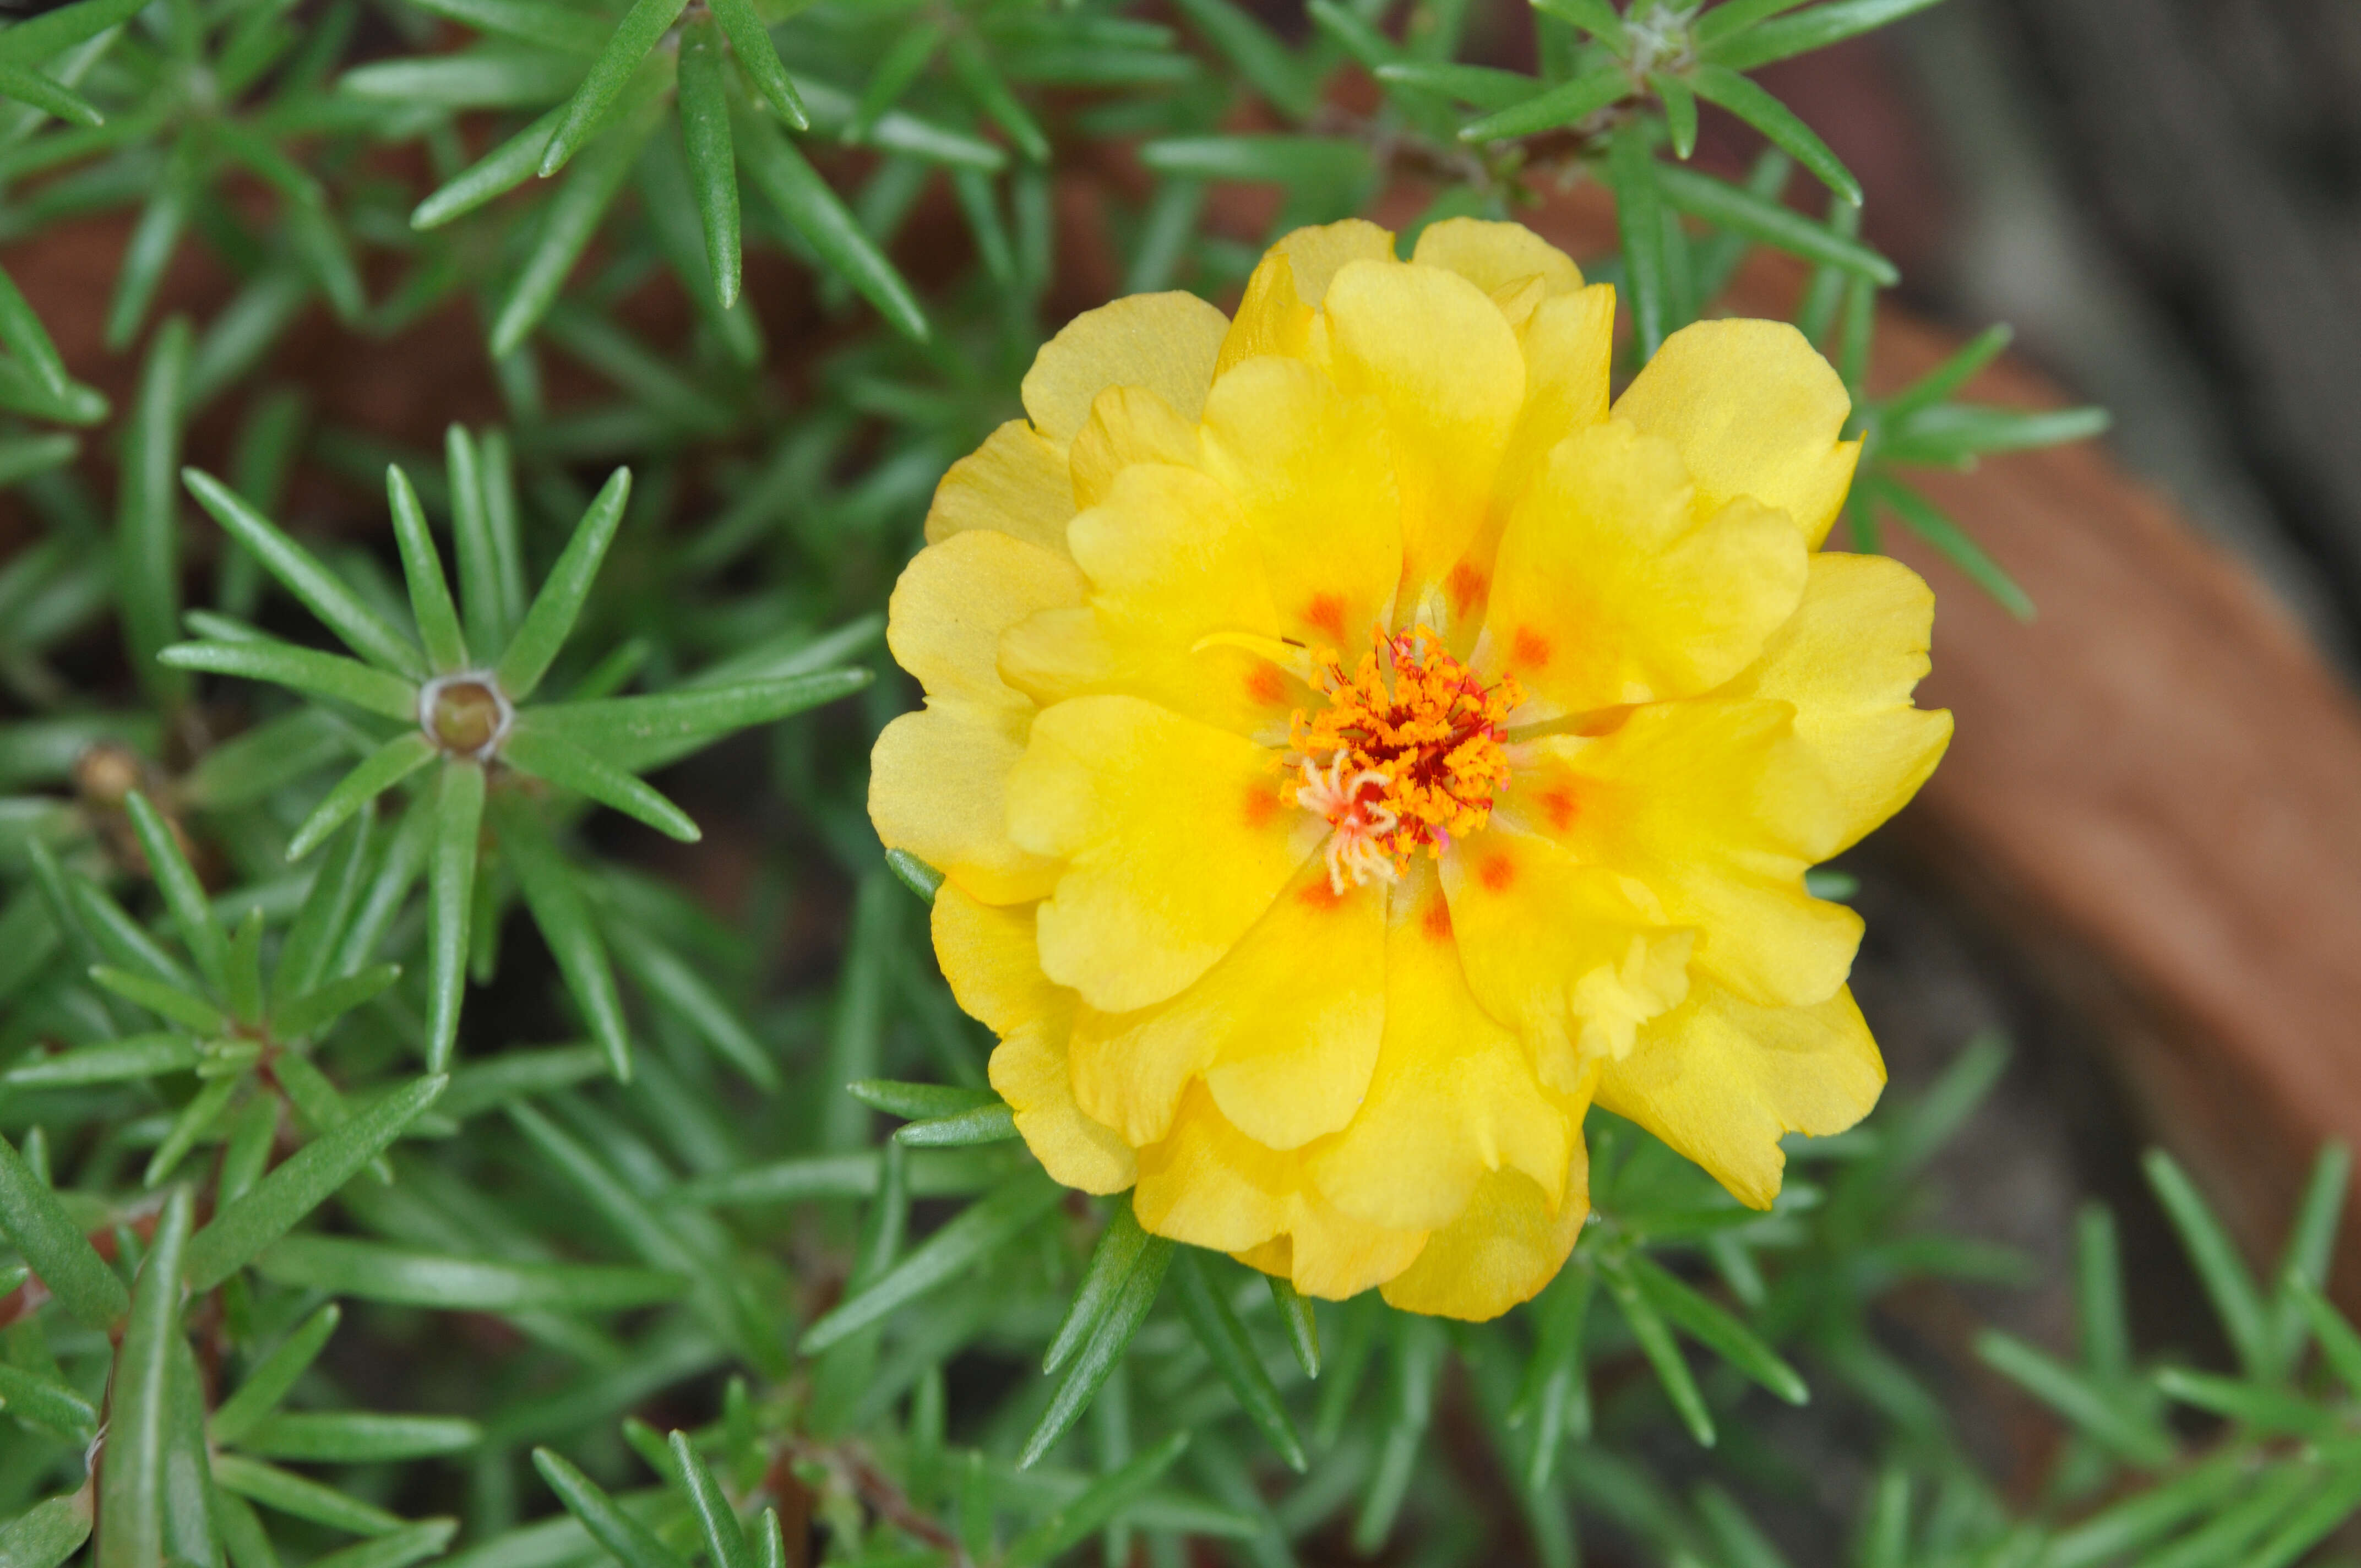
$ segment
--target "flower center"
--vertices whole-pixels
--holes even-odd
[[[1290,718],[1290,741],[1303,777],[1295,799],[1332,825],[1325,852],[1332,890],[1341,894],[1347,882],[1394,881],[1421,845],[1437,858],[1455,838],[1482,829],[1509,773],[1501,735],[1506,716],[1525,699],[1512,677],[1488,686],[1447,652],[1433,630],[1421,624],[1404,634],[1383,634],[1348,681],[1331,650],[1315,650],[1313,685],[1329,698],[1329,707],[1313,716],[1298,709]]]

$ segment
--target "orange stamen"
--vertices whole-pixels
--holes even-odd
[[[1346,882],[1394,881],[1421,845],[1437,858],[1453,839],[1482,829],[1509,773],[1502,740],[1505,717],[1525,700],[1512,677],[1488,687],[1446,651],[1433,630],[1422,624],[1402,634],[1378,633],[1377,644],[1347,681],[1332,650],[1314,651],[1313,684],[1330,701],[1316,717],[1297,709],[1290,718],[1290,746],[1299,758],[1303,783],[1295,798],[1332,824],[1325,855],[1333,890],[1341,893]]]

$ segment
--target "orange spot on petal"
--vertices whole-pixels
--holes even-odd
[[[1323,593],[1312,596],[1303,610],[1303,619],[1308,626],[1326,633],[1332,640],[1342,642],[1345,634],[1345,604],[1341,595]]]
[[[1455,613],[1464,617],[1485,594],[1488,587],[1488,576],[1469,563],[1463,561],[1453,568],[1446,580],[1445,587],[1451,598]]]
[[[1257,784],[1248,787],[1244,800],[1243,812],[1245,822],[1250,828],[1259,828],[1268,823],[1281,805],[1280,796],[1268,786]]]
[[[1503,891],[1516,879],[1516,866],[1508,855],[1496,852],[1487,857],[1480,864],[1477,874],[1482,885],[1488,891],[1496,893]]]
[[[1537,669],[1545,666],[1550,660],[1552,650],[1549,641],[1531,627],[1519,627],[1512,639],[1510,660],[1512,666],[1529,669]]]
[[[1553,828],[1562,830],[1571,826],[1576,813],[1576,803],[1571,788],[1561,787],[1543,794],[1540,797],[1540,803]]]
[[[1345,895],[1332,887],[1331,883],[1323,878],[1315,878],[1305,883],[1297,894],[1299,900],[1308,906],[1320,909],[1332,909],[1343,903]]]
[[[1448,905],[1444,899],[1438,895],[1421,915],[1421,928],[1428,938],[1438,942],[1450,940],[1453,936],[1453,927]]]
[[[1246,691],[1250,700],[1266,705],[1279,705],[1287,696],[1284,681],[1279,672],[1270,664],[1258,663],[1246,680]]]

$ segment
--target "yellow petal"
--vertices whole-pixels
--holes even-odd
[[[990,530],[1011,535],[1057,554],[1065,554],[1065,527],[1076,511],[1064,454],[1022,420],[1012,420],[996,428],[978,450],[952,464],[939,486],[925,523],[925,538],[935,544],[968,530]]]
[[[1042,609],[1081,605],[1087,584],[1062,550],[1055,554],[997,531],[959,532],[919,552],[904,570],[889,602],[888,644],[896,662],[935,696],[955,696],[980,702],[1030,707],[1029,700],[1003,683],[996,667],[1001,633]]]
[[[1070,1017],[1076,1003],[1071,993],[1053,984],[1040,970],[1036,943],[1036,905],[995,905],[981,902],[948,883],[938,891],[929,922],[938,963],[961,1008],[1001,1036],[1057,1017]]]
[[[1473,545],[1444,581],[1451,615],[1461,623],[1479,621],[1485,612],[1499,541],[1510,516],[1544,470],[1550,453],[1569,436],[1604,422],[1608,415],[1609,367],[1614,347],[1615,295],[1612,286],[1600,284],[1542,300],[1520,330],[1526,371],[1525,400],[1498,470],[1485,524]]]
[[[1778,1192],[1785,1157],[1777,1141],[1786,1132],[1825,1135],[1849,1129],[1873,1106],[1885,1081],[1883,1064],[1848,990],[1809,1007],[1758,1008],[1702,981],[1684,1006],[1646,1028],[1631,1056],[1604,1069],[1597,1103],[1639,1124],[1715,1176],[1741,1202],[1767,1209]]]
[[[1489,296],[1533,276],[1542,280],[1544,297],[1554,297],[1583,289],[1580,269],[1562,252],[1521,224],[1455,216],[1430,225],[1422,232],[1412,253],[1412,264],[1441,268],[1460,274]]]
[[[1077,1021],[1071,1049],[1076,1098],[1093,1117],[1117,1129],[1136,1146],[1168,1136],[1184,1089],[1202,1075],[1229,1124],[1268,1148],[1292,1149],[1350,1121],[1369,1082],[1385,1014],[1385,899],[1380,886],[1331,893],[1323,862],[1314,857],[1257,921],[1204,976],[1167,1002],[1132,1013],[1110,1014],[1085,1009]]]
[[[1824,538],[1842,504],[1861,444],[1838,440],[1851,405],[1839,376],[1796,329],[1782,322],[1720,320],[1694,323],[1670,336],[1615,404],[1615,414],[1676,444],[1708,511],[1741,495],[1785,512],[1815,549]]]
[[[1201,457],[1196,426],[1180,417],[1160,395],[1146,388],[1114,387],[1102,391],[1093,401],[1091,417],[1075,439],[1068,455],[1077,505],[1087,510],[1106,500],[1117,473],[1131,464],[1145,462],[1195,466]]]
[[[1145,462],[1120,469],[1106,501],[1074,519],[1069,543],[1090,582],[1087,611],[1044,613],[1013,629],[999,644],[1003,677],[1044,705],[1082,695],[1123,693],[1147,697],[1180,713],[1245,734],[1284,733],[1288,714],[1309,700],[1308,689],[1280,668],[1232,642],[1207,642],[1227,632],[1275,638],[1280,622],[1265,582],[1259,553],[1235,499],[1222,484],[1194,469]]]
[[[1594,1060],[1628,1052],[1639,1025],[1677,1004],[1685,992],[1692,935],[1632,903],[1620,878],[1600,865],[1582,863],[1545,839],[1512,830],[1497,817],[1493,827],[1455,845],[1442,858],[1441,876],[1469,987],[1487,1013],[1516,1030],[1534,1052],[1543,1082],[1570,1093],[1587,1085]]]
[[[1612,732],[1594,738],[1553,737],[1522,749],[1518,774],[1501,803],[1503,819],[1543,828],[1583,863],[1606,866],[1645,885],[1670,922],[1697,931],[1690,965],[1760,1004],[1803,1003],[1823,1001],[1845,981],[1863,927],[1846,906],[1809,897],[1802,879],[1837,807],[1835,797],[1792,734],[1790,709],[1784,703],[1713,701],[1658,704],[1636,709]]]
[[[1085,1116],[1076,1105],[1069,1084],[1066,1057],[1053,1023],[1028,1025],[1006,1037],[993,1052],[989,1065],[992,1087],[1013,1107],[1018,1133],[1049,1175],[1063,1185],[1101,1195],[1132,1187],[1138,1173],[1134,1151],[1117,1134]]]
[[[1356,260],[1337,271],[1323,303],[1336,380],[1345,392],[1374,397],[1385,412],[1402,509],[1405,602],[1414,602],[1427,586],[1443,582],[1481,533],[1495,473],[1524,399],[1524,363],[1515,334],[1486,293],[1463,278],[1440,269]]]
[[[1808,570],[1808,554],[1784,517],[1743,498],[1709,509],[1690,483],[1675,447],[1618,419],[1572,436],[1552,452],[1545,472],[1517,505],[1500,544],[1477,667],[1513,674],[1536,703],[1525,717],[1544,717],[1697,694],[1722,684],[1752,663],[1799,599]]]
[[[1037,430],[1060,446],[1071,442],[1087,422],[1094,399],[1108,387],[1141,387],[1155,392],[1180,416],[1193,422],[1201,411],[1228,322],[1217,308],[1188,293],[1175,291],[1127,296],[1078,316],[1040,349],[1020,387],[1022,401]]]
[[[1264,356],[1303,356],[1308,351],[1312,317],[1335,273],[1351,260],[1393,261],[1394,235],[1365,220],[1350,219],[1291,231],[1268,250],[1248,280],[1238,311],[1218,356],[1217,375],[1249,358]]]
[[[1809,582],[1795,614],[1772,637],[1760,662],[1732,683],[1724,695],[1780,699],[1795,706],[1795,730],[1823,773],[1839,803],[1827,836],[1812,847],[1815,859],[1824,859],[1852,844],[1904,805],[1930,774],[1947,746],[1953,727],[1949,712],[1912,707],[1911,690],[1927,673],[1934,598],[1925,584],[1912,570],[1889,557],[1829,554],[1813,556]]]
[[[1059,864],[1019,847],[1009,836],[1005,806],[1008,775],[1024,753],[1029,716],[1020,708],[946,697],[931,700],[925,711],[900,716],[885,728],[873,748],[867,807],[882,843],[915,855],[977,898],[997,905],[1041,898],[1056,884]]]
[[[1310,1182],[1301,1152],[1268,1150],[1228,1125],[1202,1083],[1190,1089],[1170,1137],[1137,1153],[1139,1178],[1134,1199],[1135,1214],[1147,1231],[1185,1243],[1252,1256],[1257,1266],[1268,1267],[1283,1258],[1273,1242],[1288,1242],[1283,1259],[1299,1291],[1326,1299],[1343,1299],[1389,1278],[1410,1264],[1425,1240],[1423,1232],[1389,1230],[1354,1220],[1326,1202]]]
[[[1217,380],[1205,408],[1202,433],[1204,467],[1232,494],[1246,529],[1257,543],[1281,635],[1339,652],[1348,668],[1368,642],[1371,627],[1389,613],[1401,565],[1401,516],[1382,413],[1373,400],[1345,398],[1324,375],[1297,360],[1265,357],[1244,363]]]
[[[1384,961],[1384,1036],[1366,1102],[1347,1129],[1310,1151],[1309,1165],[1323,1194],[1340,1210],[1367,1222],[1403,1230],[1435,1229],[1454,1222],[1488,1172],[1513,1168],[1532,1177],[1554,1204],[1561,1194],[1574,1128],[1545,1094],[1515,1036],[1488,1016],[1467,987],[1448,908],[1431,866],[1419,861],[1394,891]]]
[[[1399,1310],[1473,1321],[1486,1321],[1536,1296],[1555,1276],[1575,1246],[1587,1216],[1587,1158],[1579,1137],[1576,1138],[1564,1201],[1553,1206],[1542,1188],[1521,1173],[1505,1170],[1486,1177],[1463,1212],[1452,1224],[1433,1234],[1415,1263],[1382,1287],[1383,1299]]]
[[[1104,1012],[1126,1012],[1165,1000],[1202,975],[1252,926],[1325,835],[1325,822],[1283,800],[1270,752],[1241,739],[1129,696],[1089,696],[1056,705],[1037,718],[1027,751],[1009,774],[1007,822],[1016,844],[1067,864],[1038,919],[1043,970]]]
[[[996,907],[977,902],[948,882],[937,894],[931,921],[937,959],[961,1006],[1003,1036],[989,1063],[992,1086],[1015,1109],[1017,1129],[1049,1174],[1061,1183],[1098,1194],[1130,1187],[1137,1172],[1132,1150],[1115,1132],[1087,1118],[1074,1103],[1063,1044],[1076,1008],[1074,994],[1052,984],[1039,969],[1035,949],[1035,906]]]

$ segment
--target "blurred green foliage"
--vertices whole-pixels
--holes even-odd
[[[1880,1302],[1910,1279],[2007,1277],[2013,1260],[1923,1226],[1919,1173],[1993,1081],[1998,1048],[1972,1047],[1931,1092],[1847,1136],[1805,1146],[1777,1209],[1752,1213],[1635,1129],[1593,1115],[1595,1226],[1540,1301],[1482,1329],[1310,1301],[1053,1188],[1026,1155],[924,944],[927,868],[881,857],[862,806],[867,740],[909,694],[878,653],[883,602],[940,471],[1009,412],[1061,277],[1059,179],[1089,194],[1126,288],[1233,291],[1261,247],[1213,198],[1234,183],[1275,190],[1268,231],[1348,214],[1402,181],[1433,193],[1425,216],[1518,214],[1549,183],[1589,177],[1613,190],[1624,242],[1585,266],[1625,291],[1635,360],[1719,297],[1752,247],[1784,249],[1812,269],[1798,319],[1853,386],[1869,454],[1850,514],[1857,547],[1898,521],[2023,613],[2024,596],[1906,473],[2091,433],[2094,412],[2025,414],[1957,401],[2000,332],[1895,395],[1863,385],[1885,260],[1857,236],[1858,184],[1812,130],[1743,73],[1894,20],[1925,0],[1730,0],[1705,11],[1561,0],[1481,19],[1532,43],[1532,71],[1467,60],[1471,1],[1311,0],[1307,13],[966,0],[82,0],[0,29],[0,239],[54,275],[52,236],[115,236],[71,367],[14,283],[0,287],[0,478],[16,519],[0,576],[0,1563],[106,1568],[533,1568],[1225,1561],[1580,1562],[1586,1536],[1617,1560],[1758,1568],[1788,1561],[1752,1508],[1870,1567],[2295,1563],[2361,1499],[2361,1334],[2320,1299],[2345,1168],[2330,1155],[2275,1278],[2256,1281],[2175,1167],[2148,1171],[2239,1359],[2230,1374],[2136,1364],[2108,1217],[2083,1217],[2078,1361],[1993,1334],[1979,1348],[2073,1434],[2047,1494],[2012,1508],[1968,1459],[1940,1399],[1897,1355]],[[1875,1470],[1856,1518],[1770,1435],[1773,1409],[1814,1398]],[[337,383],[411,378],[433,345],[431,402],[483,399],[478,430],[372,425]],[[1704,103],[1755,127],[1768,147],[1739,181],[1689,167]],[[686,862],[631,825],[694,839],[704,817],[717,843]]]

